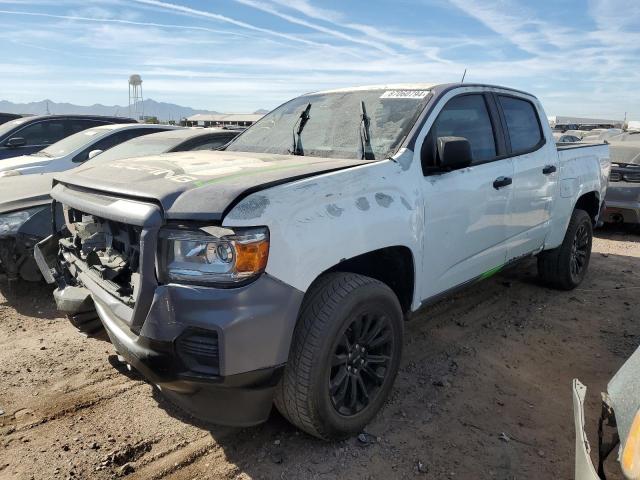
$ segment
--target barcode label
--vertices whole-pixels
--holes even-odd
[[[421,99],[425,98],[428,94],[430,90],[390,90],[383,93],[380,98],[399,99]]]

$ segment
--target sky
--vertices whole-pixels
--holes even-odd
[[[21,102],[49,100],[86,105],[97,103],[127,105],[128,99],[127,79],[132,72],[143,76],[143,97],[197,108],[229,112],[251,112],[259,108],[272,109],[288,99],[307,92],[345,86],[407,82],[447,83],[460,81],[466,68],[466,81],[506,85],[531,92],[540,98],[548,115],[575,115],[620,118],[640,119],[640,0],[529,1],[523,0],[327,0],[47,0],[0,0],[0,99]]]

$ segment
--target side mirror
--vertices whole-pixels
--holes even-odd
[[[95,157],[103,152],[103,150],[97,149],[89,152],[87,159],[89,160]]]
[[[449,136],[447,137],[438,137],[437,142],[437,148],[439,160],[439,167],[444,170],[450,170],[468,167],[472,162],[472,155],[470,143],[466,138]]]
[[[26,139],[22,137],[13,137],[11,138],[5,142],[5,146],[9,147],[10,148],[14,148],[21,147],[26,145]]]

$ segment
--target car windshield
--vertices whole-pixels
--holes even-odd
[[[159,137],[153,135],[145,135],[122,143],[100,154],[94,158],[101,161],[110,161],[119,160],[125,158],[129,158],[145,156],[163,153],[167,152],[177,145],[185,141],[185,137]]]
[[[228,146],[225,150],[280,154],[295,154],[309,156],[354,159],[364,158],[363,145],[366,140],[367,159],[383,159],[393,154],[416,120],[429,98],[429,90],[368,89],[343,91],[304,95],[288,102],[273,111],[247,130]],[[303,113],[308,111],[308,121]],[[369,120],[363,121],[363,115]]]
[[[36,156],[42,156],[54,158],[65,156],[72,152],[83,149],[88,145],[108,132],[98,127],[84,130],[69,136],[55,143],[40,151],[32,154]]]

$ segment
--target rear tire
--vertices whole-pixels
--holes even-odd
[[[391,389],[396,376],[401,356],[403,321],[402,311],[397,297],[389,287],[380,281],[357,274],[339,272],[326,274],[313,284],[307,293],[293,337],[289,359],[282,378],[276,390],[275,404],[283,416],[300,429],[321,439],[341,439],[361,432],[365,426],[377,413],[383,405]]]
[[[560,246],[552,250],[542,252],[538,257],[538,273],[543,282],[551,287],[564,290],[571,290],[577,287],[583,280],[587,272],[592,248],[593,228],[590,216],[583,210],[575,209],[570,220],[563,242]]]

